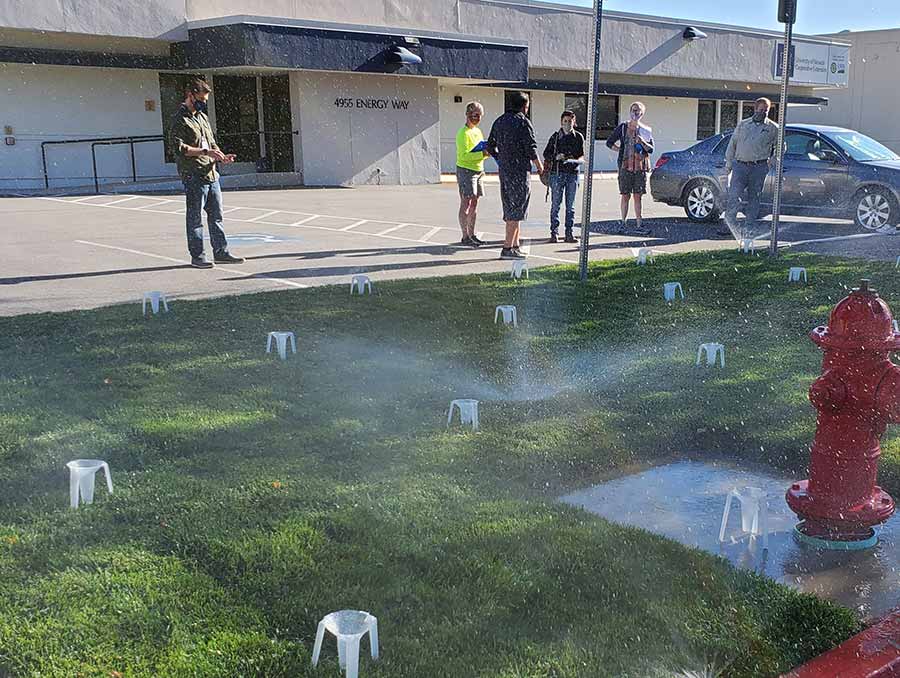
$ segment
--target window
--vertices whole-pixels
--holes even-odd
[[[716,133],[716,108],[717,102],[714,100],[698,100],[697,134],[696,138],[700,140],[708,138]]]
[[[608,95],[599,95],[597,101],[597,126],[594,136],[595,140],[605,140],[612,134],[619,122],[619,97]],[[588,138],[586,131],[588,114],[588,98],[586,94],[565,94],[565,108],[574,112],[576,120],[575,128]]]
[[[742,109],[741,120],[752,117],[754,113],[754,102],[746,102],[746,101],[742,103]]]
[[[722,133],[735,128],[738,122],[739,102],[735,101],[720,101],[720,130]]]
[[[190,74],[159,73],[160,99],[160,111],[163,134],[167,136],[172,120],[185,98],[185,92],[190,81],[199,76]],[[169,143],[165,143],[165,162],[170,163],[176,162],[175,149],[170,148]]]
[[[504,111],[508,111],[512,108],[511,99],[512,95],[518,91],[522,91],[524,90],[505,90],[504,97]],[[529,97],[529,107],[526,116],[530,121],[532,118],[533,99],[530,91],[523,91]]]
[[[815,137],[807,134],[795,132],[789,132],[785,137],[785,155],[807,160],[818,160],[817,152],[821,149],[821,145]]]

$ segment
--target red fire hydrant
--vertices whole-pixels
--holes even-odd
[[[803,520],[797,528],[800,534],[815,541],[852,543],[873,540],[873,526],[884,522],[894,513],[895,505],[889,494],[876,485],[878,461],[881,453],[880,439],[888,423],[900,423],[900,368],[889,361],[890,352],[900,350],[900,334],[894,332],[892,316],[888,306],[869,285],[869,280],[862,280],[860,287],[838,303],[831,313],[828,326],[814,328],[809,336],[824,352],[822,374],[811,386],[808,397],[818,412],[816,432],[811,453],[810,478],[792,485],[786,496],[788,505]]]

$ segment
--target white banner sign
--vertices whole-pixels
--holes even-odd
[[[803,83],[829,85],[848,85],[848,60],[849,47],[843,46],[798,42],[792,44],[790,57],[791,81],[795,83]],[[777,42],[773,56],[773,79],[780,80],[782,73],[782,63],[784,46],[784,42]]]

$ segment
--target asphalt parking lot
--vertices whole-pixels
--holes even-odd
[[[451,275],[509,270],[510,263],[498,260],[503,231],[497,182],[489,180],[479,210],[478,231],[491,245],[475,250],[458,246],[457,195],[455,184],[345,188],[232,191],[225,192],[225,226],[232,252],[247,258],[245,264],[202,271],[189,267],[184,234],[184,200],[182,194],[122,194],[0,198],[0,249],[4,253],[0,284],[0,315],[57,311],[139,301],[144,291],[159,290],[176,299],[348,283],[352,274],[365,273],[375,282],[389,278]],[[590,258],[595,259],[633,257],[633,248],[650,247],[660,253],[737,247],[734,240],[714,237],[715,227],[689,223],[681,209],[646,201],[645,222],[653,231],[649,237],[610,235],[618,217],[618,195],[613,177],[595,178]],[[802,250],[894,260],[900,252],[900,237],[861,233],[849,222],[790,219],[784,220],[780,242]],[[578,262],[578,244],[548,244],[548,210],[542,185],[534,182],[530,218],[522,225],[530,267]],[[768,222],[761,227],[760,246],[767,246]],[[576,218],[580,220],[580,199]]]

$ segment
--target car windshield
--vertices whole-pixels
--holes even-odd
[[[845,152],[856,161],[862,162],[884,160],[896,160],[900,157],[888,148],[871,138],[856,132],[847,131],[828,134],[830,138]]]

